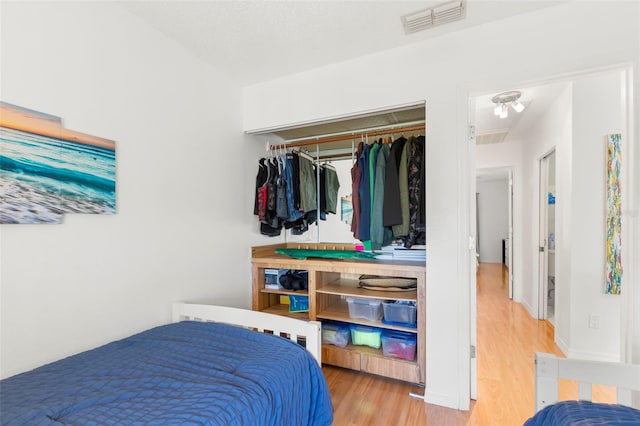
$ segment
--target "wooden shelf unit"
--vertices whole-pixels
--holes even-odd
[[[310,258],[302,260],[274,253],[275,248],[336,249],[353,249],[353,245],[337,244],[294,244],[290,243],[256,247],[252,248],[252,309],[311,320],[332,320],[412,333],[417,336],[416,359],[412,361],[384,356],[382,349],[351,345],[343,348],[332,345],[322,345],[322,359],[324,363],[415,383],[425,383],[425,302],[426,268],[423,263],[416,262],[364,260]],[[372,321],[365,319],[350,317],[346,297],[371,298],[389,300],[416,301],[417,309],[417,328],[412,328],[386,324],[380,320]],[[291,269],[308,271],[308,292],[265,289],[265,269]],[[358,287],[358,277],[365,274],[372,275],[417,278],[417,290],[404,292],[366,290]],[[288,313],[288,306],[280,303],[280,295],[309,295],[309,313]]]

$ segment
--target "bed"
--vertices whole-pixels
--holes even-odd
[[[186,425],[331,425],[333,416],[332,405],[326,382],[320,367],[320,323],[228,307],[192,304],[175,304],[172,322],[0,381],[0,420],[3,425],[50,425],[63,424],[86,425]]]
[[[543,425],[547,426],[576,424],[583,425],[640,425],[640,411],[631,407],[634,391],[640,391],[640,365],[560,358],[546,353],[535,353],[535,406],[536,414],[525,422],[525,426],[534,426]],[[592,384],[597,384],[615,387],[617,404],[609,404],[592,402]],[[558,401],[558,384],[559,378],[578,381],[578,401]]]

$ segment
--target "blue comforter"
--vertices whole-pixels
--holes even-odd
[[[559,426],[572,425],[591,426],[596,425],[623,426],[640,425],[640,411],[632,408],[620,405],[586,402],[588,401],[563,401],[546,407],[524,423],[524,426]]]
[[[0,417],[3,425],[54,425],[58,424],[93,425],[330,425],[333,417],[331,401],[326,381],[317,363],[304,348],[286,339],[223,324],[184,321],[159,327],[0,381]]]

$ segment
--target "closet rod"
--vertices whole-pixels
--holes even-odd
[[[329,137],[327,137],[309,140],[304,140],[283,144],[273,145],[269,146],[272,150],[277,149],[296,147],[306,146],[326,143],[342,141],[354,139],[360,136],[376,136],[415,131],[424,130],[426,125],[422,124],[421,125],[393,128],[368,132],[357,131],[353,133]]]

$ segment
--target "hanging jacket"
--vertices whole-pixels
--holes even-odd
[[[371,199],[370,192],[369,167],[369,155],[370,145],[365,144],[359,159],[360,168],[362,172],[360,182],[359,191],[361,211],[360,210],[359,238],[361,242],[368,243],[370,236],[370,216],[371,210],[370,203]]]
[[[398,225],[402,223],[402,216],[400,203],[399,172],[399,167],[403,149],[407,139],[403,137],[399,137],[391,146],[386,166],[385,177],[385,184],[384,191],[385,197],[383,207],[383,226],[389,226]]]
[[[372,250],[380,250],[382,246],[389,245],[394,237],[391,230],[383,225],[383,210],[384,200],[386,196],[385,191],[385,181],[387,161],[390,150],[388,144],[381,144],[377,153],[374,189],[370,229],[371,247]]]
[[[364,142],[360,142],[358,146],[353,167],[351,168],[352,188],[352,217],[351,230],[354,236],[354,238],[359,239],[360,234],[359,229],[361,210],[361,202],[359,190],[361,181],[361,169],[359,160],[364,148]]]
[[[398,176],[400,199],[401,216],[402,220],[400,224],[393,226],[393,233],[395,238],[402,238],[408,235],[409,229],[409,201],[408,178],[408,162],[410,157],[411,147],[415,138],[411,137],[404,145],[401,156],[400,163],[398,167]]]

